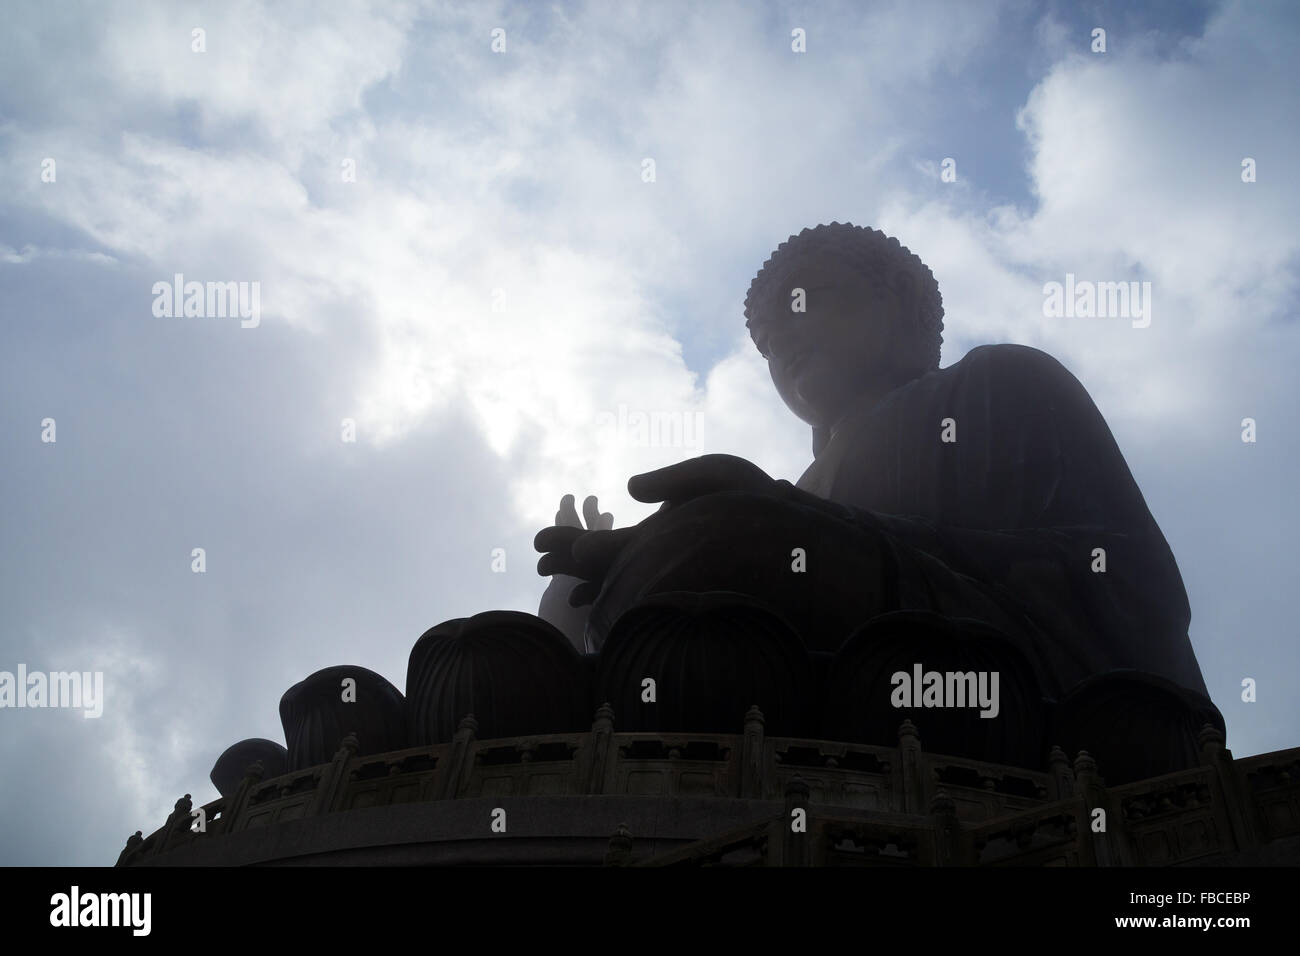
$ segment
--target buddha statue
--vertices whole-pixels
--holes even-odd
[[[897,240],[869,228],[833,223],[803,230],[780,245],[755,276],[745,301],[746,324],[784,403],[812,429],[813,460],[796,483],[775,479],[747,460],[732,455],[704,455],[629,479],[631,497],[661,508],[633,527],[614,528],[590,501],[585,529],[567,498],[556,525],[536,535],[540,574],[554,576],[539,613],[591,654],[598,654],[627,612],[674,595],[729,595],[768,609],[796,632],[811,654],[864,667],[874,645],[920,662],[997,636],[1002,657],[1017,674],[1024,713],[1046,706],[1051,741],[1118,751],[1136,730],[1123,722],[1148,713],[1154,732],[1172,739],[1168,758],[1115,755],[1112,778],[1176,768],[1195,758],[1195,733],[1205,721],[1221,726],[1187,636],[1190,608],[1174,558],[1099,410],[1074,376],[1044,351],[1011,344],[979,346],[949,368],[938,367],[945,310],[930,268]],[[889,690],[848,681],[841,692],[876,697]],[[1044,753],[1048,739],[1035,736],[1028,749]],[[871,731],[884,740],[898,725]]]

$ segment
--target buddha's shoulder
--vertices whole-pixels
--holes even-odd
[[[979,382],[1000,390],[1020,386],[1035,390],[1053,387],[1080,388],[1078,381],[1058,360],[1049,354],[1033,347],[1011,344],[980,345],[972,349],[956,364],[930,374],[955,383],[962,380]]]

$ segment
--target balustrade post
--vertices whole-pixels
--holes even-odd
[[[750,707],[745,716],[743,742],[740,771],[740,797],[750,799],[762,799],[766,793],[767,773],[765,747],[765,722],[761,710],[755,705]]]
[[[265,774],[265,766],[260,759],[247,766],[243,779],[223,810],[217,832],[224,833],[235,832],[245,813],[253,788],[262,781]]]
[[[1080,751],[1074,763],[1078,809],[1076,816],[1081,864],[1087,866],[1122,866],[1130,862],[1122,807],[1108,794],[1094,758],[1086,751]],[[1093,814],[1098,808],[1105,811],[1106,828],[1104,832],[1093,832]]]
[[[451,752],[445,768],[440,771],[438,799],[454,799],[465,784],[472,769],[472,758],[476,747],[477,721],[472,714],[467,714],[461,721],[453,738]]]
[[[933,823],[935,842],[935,857],[933,864],[937,866],[949,866],[962,865],[969,862],[965,857],[962,828],[957,814],[955,801],[942,789],[937,789],[930,803],[929,810]]]
[[[1233,837],[1236,850],[1252,849],[1260,845],[1260,829],[1256,824],[1256,810],[1245,782],[1238,773],[1231,751],[1224,746],[1226,738],[1214,725],[1204,724],[1198,736],[1200,747],[1199,762],[1214,769],[1214,786],[1222,817]]]
[[[1048,770],[1051,780],[1051,790],[1052,798],[1057,801],[1071,799],[1075,793],[1075,782],[1069,759],[1061,747],[1054,745],[1050,751],[1048,759]]]
[[[138,831],[131,835],[128,839],[124,848],[121,852],[115,866],[122,867],[128,864],[139,851],[139,847],[143,842],[142,831]]]
[[[186,794],[177,801],[164,826],[164,831],[154,851],[155,854],[163,853],[171,846],[176,844],[180,835],[189,830],[192,823],[192,803],[190,794]]]
[[[788,867],[806,867],[812,865],[811,842],[813,838],[813,823],[810,808],[810,788],[804,779],[797,774],[788,783],[785,790],[784,815],[780,825],[782,829],[781,852],[781,865]],[[794,811],[803,809],[803,826],[796,832],[794,825],[796,818]]]
[[[355,732],[350,732],[342,739],[339,749],[323,772],[311,801],[306,815],[312,816],[328,813],[340,808],[345,798],[349,779],[348,766],[359,750],[359,741]]]
[[[898,729],[901,784],[897,794],[900,804],[897,808],[898,812],[914,815],[924,815],[927,811],[926,792],[928,788],[925,770],[925,761],[918,730],[910,720],[904,720]]]

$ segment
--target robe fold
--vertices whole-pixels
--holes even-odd
[[[1026,346],[979,346],[957,363],[898,388],[877,404],[848,413],[796,486],[811,495],[866,513],[861,519],[885,528],[898,569],[901,607],[931,607],[960,617],[968,584],[979,588],[1027,629],[1057,676],[1058,692],[1095,673],[1130,668],[1166,678],[1203,696],[1207,690],[1188,638],[1189,604],[1175,560],[1100,412],[1078,380],[1051,356]],[[953,419],[954,442],[941,441],[944,419]],[[1094,549],[1104,549],[1105,571],[1094,571]]]

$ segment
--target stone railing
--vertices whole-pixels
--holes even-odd
[[[897,748],[766,736],[761,712],[751,707],[738,734],[617,733],[609,706],[599,708],[590,732],[479,740],[473,716],[465,717],[450,743],[361,756],[355,735],[347,735],[330,763],[263,780],[261,764],[253,764],[234,793],[204,805],[202,833],[187,794],[161,828],[147,837],[133,835],[117,864],[184,862],[205,844],[246,831],[337,813],[437,801],[599,795],[641,799],[680,798],[770,802],[773,812],[742,826],[679,841],[674,848],[652,854],[634,852],[636,834],[622,827],[612,831],[606,863],[812,865],[1074,865],[1177,864],[1208,860],[1300,834],[1300,748],[1234,761],[1219,732],[1208,726],[1201,735],[1201,767],[1107,790],[1092,757],[1083,752],[1072,762],[1056,747],[1043,770],[1021,769],[925,752],[910,720],[901,724]],[[807,832],[794,834],[788,812],[796,805],[807,808]]]

